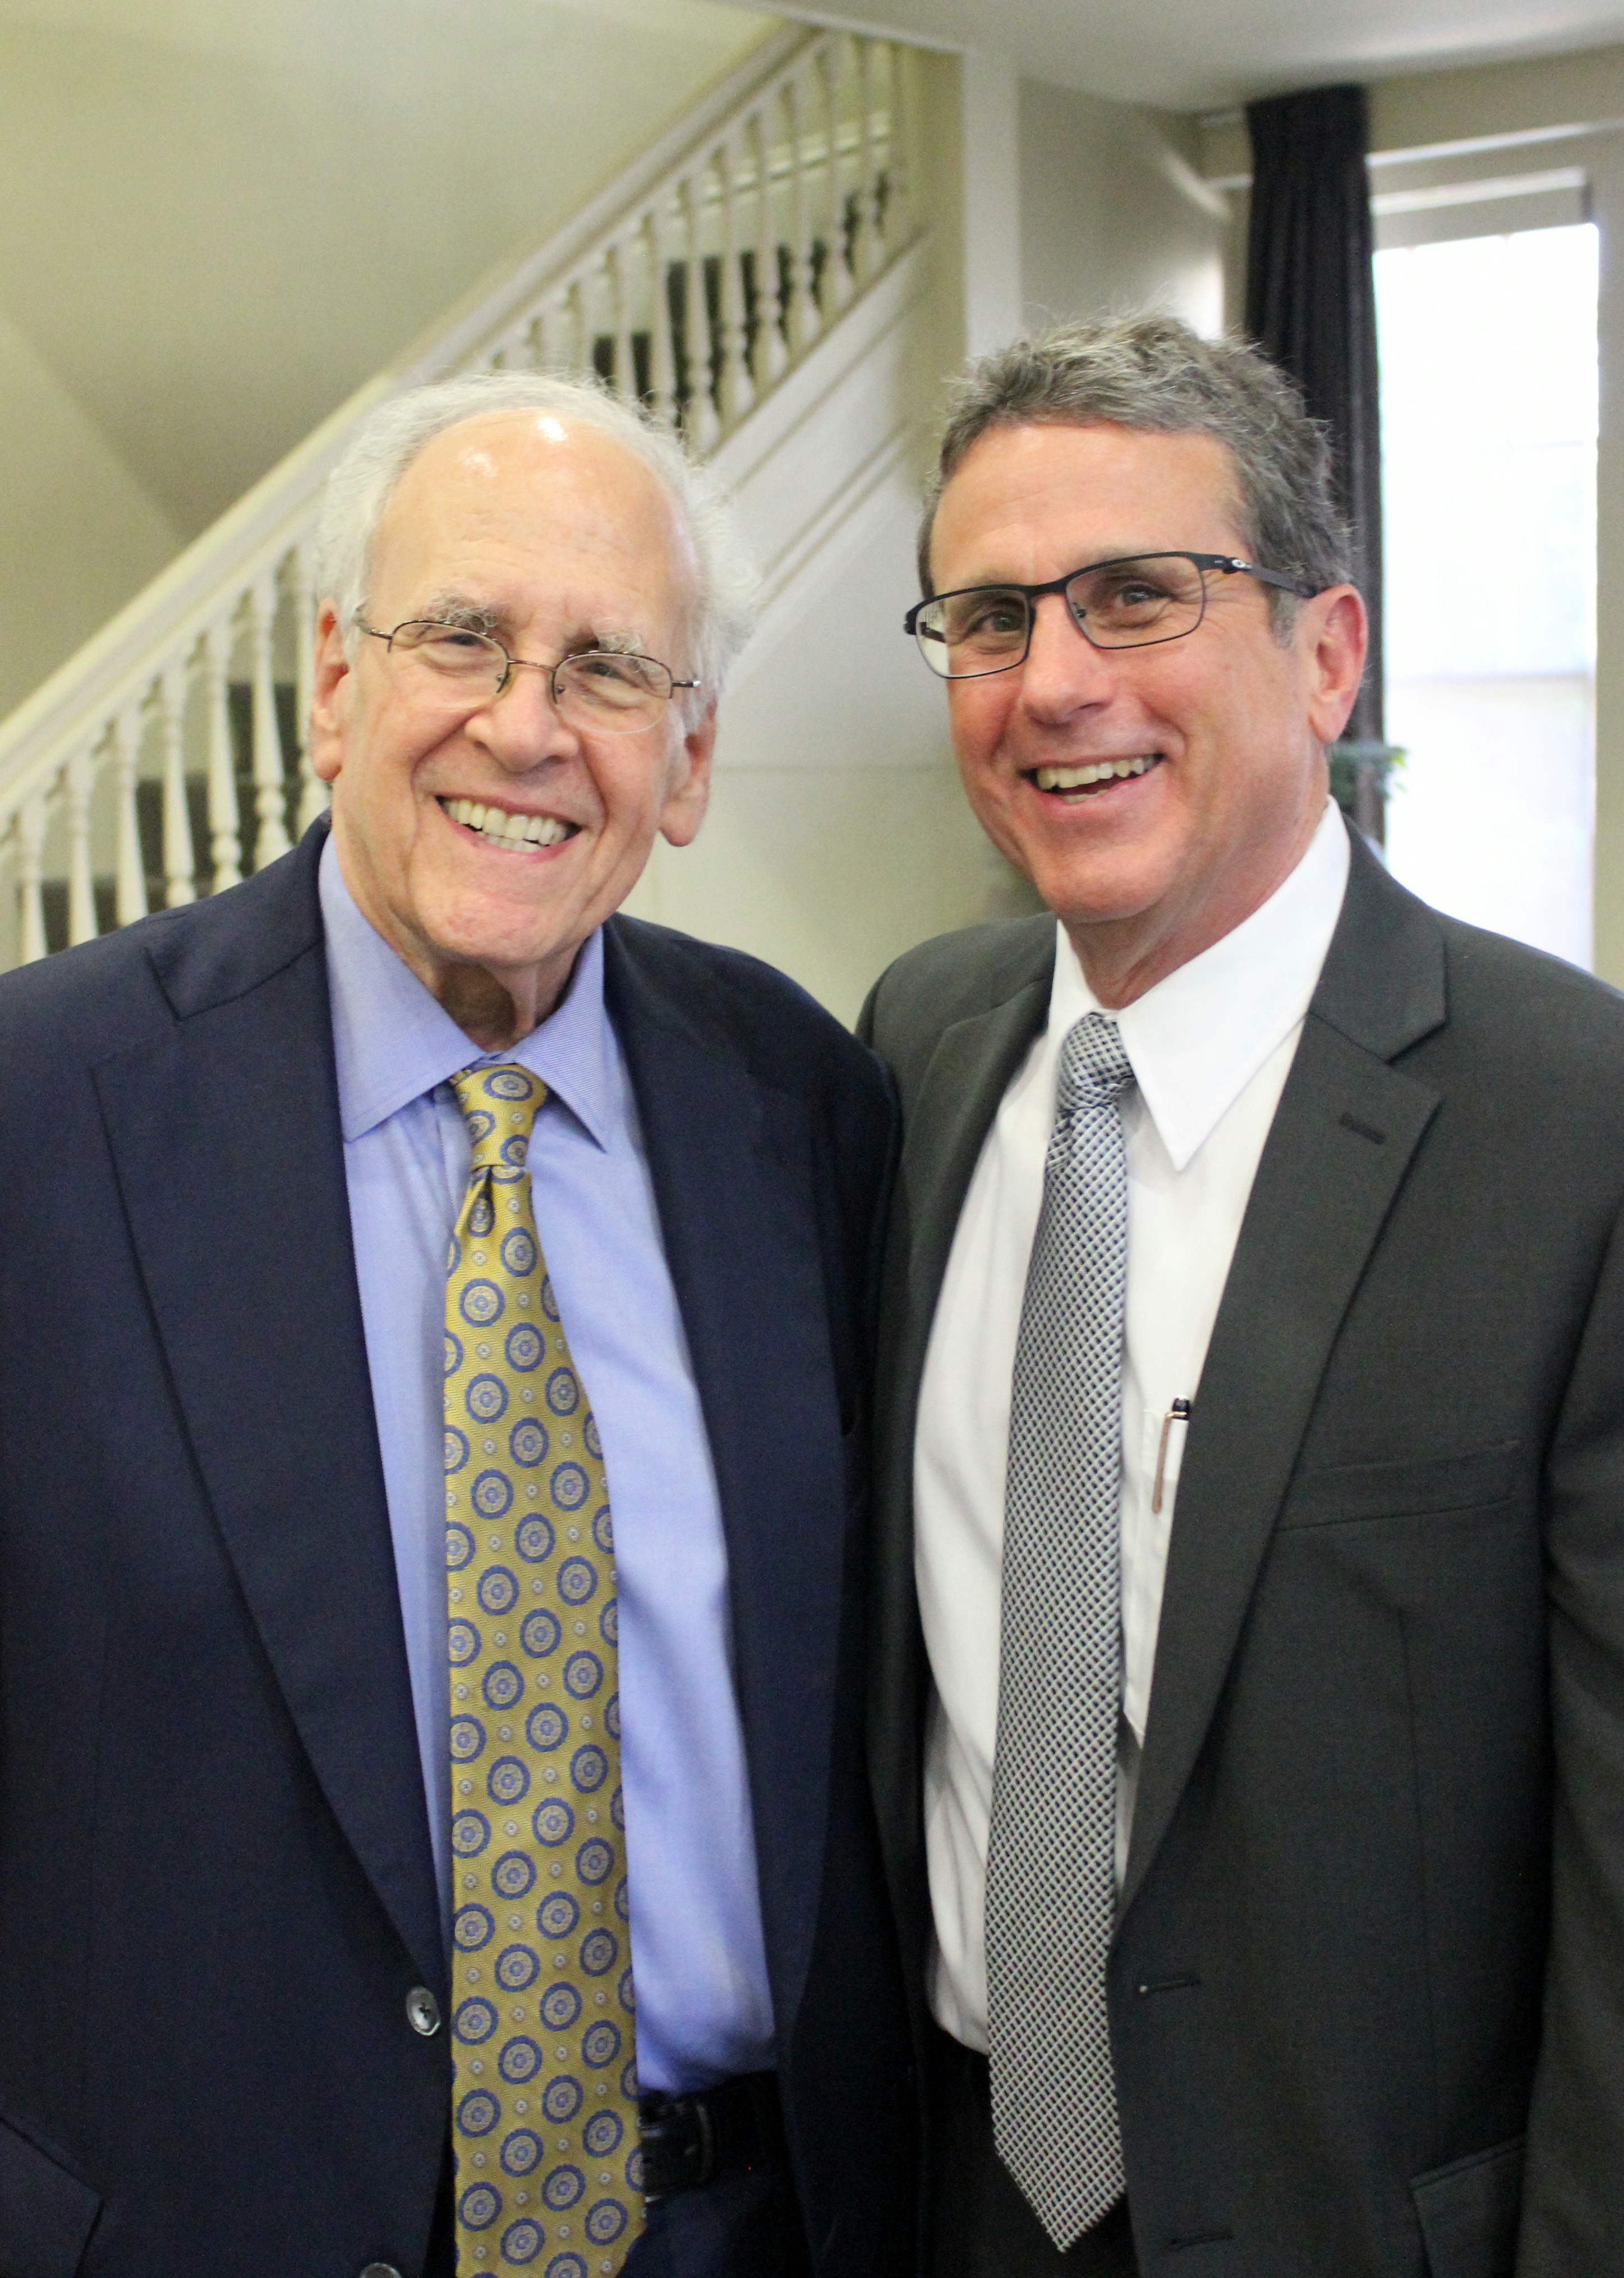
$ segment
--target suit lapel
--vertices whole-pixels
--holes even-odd
[[[897,1260],[906,1275],[904,1300],[898,1318],[904,1326],[897,1357],[901,1381],[911,1387],[915,1400],[937,1301],[966,1191],[1003,1096],[1046,1018],[1051,975],[1045,972],[986,1013],[959,1021],[943,1032],[911,1109],[899,1175]]]
[[[150,958],[178,1019],[165,1041],[103,1061],[95,1081],[133,1241],[199,1472],[276,1680],[329,1804],[426,1983],[444,1991],[443,1944],[352,1247],[316,878],[322,835],[315,833],[294,855],[180,927],[156,933]]]
[[[912,1098],[904,1102],[905,1135],[887,1240],[877,1368],[875,1472],[878,1501],[871,1658],[870,1760],[876,1806],[892,1888],[905,1918],[920,1914],[924,1900],[919,1842],[919,1719],[923,1668],[914,1586],[913,1461],[919,1395],[934,1313],[965,1194],[1004,1091],[1045,1021],[1052,982],[1054,930],[1048,923],[1034,929],[999,1002],[945,1028]]]
[[[1345,906],[1256,1175],[1200,1383],[1178,1495],[1156,1650],[1155,1678],[1121,1910],[1131,1906],[1176,1809],[1211,1722],[1323,1372],[1348,1305],[1439,1098],[1432,1089],[1388,1063],[1445,1018],[1442,937],[1430,913],[1391,882],[1357,840]]]
[[[668,1263],[688,1341],[718,1485],[728,1553],[736,1670],[749,1766],[763,1917],[779,2035],[787,2040],[806,1977],[822,1881],[845,1562],[843,1463],[805,1112],[798,1102],[757,1081],[704,1004],[662,961],[659,934],[614,920],[606,930],[606,996],[633,1082]]]

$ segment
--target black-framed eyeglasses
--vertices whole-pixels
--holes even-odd
[[[699,680],[678,680],[660,660],[631,653],[600,648],[575,653],[551,665],[514,656],[494,637],[464,626],[431,619],[410,619],[385,632],[355,617],[356,629],[384,642],[390,654],[408,666],[424,699],[474,710],[497,700],[518,668],[535,669],[547,675],[552,701],[560,718],[578,730],[630,734],[657,723],[675,692],[698,689]]]
[[[934,674],[949,680],[987,676],[1018,668],[1029,654],[1036,603],[1050,593],[1064,594],[1073,624],[1094,646],[1102,650],[1155,645],[1188,636],[1205,617],[1209,580],[1239,575],[1306,600],[1316,590],[1303,581],[1228,555],[1166,551],[1096,562],[1044,584],[995,585],[957,590],[921,600],[908,611],[903,625]]]

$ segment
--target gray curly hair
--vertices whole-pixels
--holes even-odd
[[[702,684],[686,701],[690,726],[714,703],[753,626],[758,578],[738,538],[730,509],[716,480],[668,430],[614,396],[597,379],[530,372],[470,373],[390,397],[366,418],[328,478],[316,537],[315,571],[318,598],[332,601],[347,640],[367,602],[372,550],[381,519],[400,480],[423,449],[437,436],[468,421],[508,411],[538,411],[597,430],[625,446],[651,469],[676,505],[692,541],[698,575],[690,634],[693,648],[690,665]]]
[[[1112,424],[1137,432],[1208,435],[1227,448],[1236,470],[1240,532],[1256,564],[1292,575],[1317,591],[1352,580],[1352,540],[1333,493],[1330,454],[1325,431],[1308,415],[1295,386],[1255,348],[1234,340],[1208,340],[1166,314],[1139,314],[1098,323],[1071,323],[1037,333],[971,364],[953,387],[937,467],[927,490],[919,542],[919,565],[923,593],[933,592],[929,554],[934,516],[945,487],[978,439],[993,429],[1034,424]],[[1299,604],[1292,595],[1266,588],[1275,630],[1283,633],[1294,620]]]

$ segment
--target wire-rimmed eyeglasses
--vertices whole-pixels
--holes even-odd
[[[497,700],[519,667],[546,674],[553,704],[562,720],[579,730],[630,734],[655,724],[675,692],[698,689],[699,680],[678,680],[660,661],[635,653],[598,648],[570,654],[552,665],[512,655],[494,637],[471,628],[434,619],[410,619],[385,632],[355,617],[356,629],[384,642],[389,653],[412,669],[424,692],[471,712]]]
[[[1037,601],[1052,592],[1064,595],[1073,624],[1099,650],[1155,645],[1185,637],[1197,629],[1205,615],[1209,578],[1240,575],[1306,600],[1315,589],[1300,580],[1231,556],[1193,552],[1163,552],[1100,562],[1039,585],[1004,585],[957,590],[921,600],[908,611],[903,625],[934,674],[949,680],[988,676],[1018,668],[1028,656]]]

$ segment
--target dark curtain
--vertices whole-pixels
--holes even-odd
[[[1353,528],[1357,582],[1370,610],[1372,647],[1361,694],[1345,733],[1348,740],[1379,745],[1383,740],[1381,464],[1372,232],[1366,161],[1369,131],[1368,96],[1361,86],[1338,86],[1254,102],[1246,108],[1254,159],[1248,240],[1246,322],[1247,333],[1298,382],[1310,413],[1330,430],[1340,503]]]

